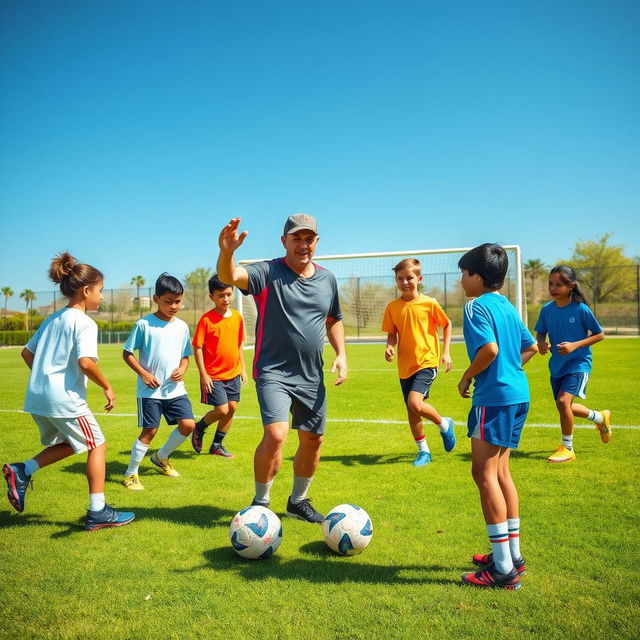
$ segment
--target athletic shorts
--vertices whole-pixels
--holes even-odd
[[[206,392],[202,391],[201,396],[201,403],[214,406],[219,406],[224,405],[231,401],[237,402],[240,398],[241,380],[241,376],[240,375],[228,380],[213,380],[212,391]]]
[[[256,389],[263,425],[271,424],[277,422],[289,422],[289,412],[292,416],[291,427],[320,435],[324,433],[326,417],[326,391],[322,381],[314,385],[301,385],[284,380],[264,379],[257,379],[256,384]]]
[[[63,418],[48,417],[34,414],[32,416],[40,431],[41,444],[48,447],[66,442],[70,444],[75,454],[79,454],[95,448],[105,442],[104,436],[93,414],[90,412],[84,416]]]
[[[404,379],[400,379],[400,383],[405,402],[406,404],[410,392],[413,391],[420,393],[425,398],[429,397],[430,388],[437,375],[437,368],[433,367],[429,367],[420,370],[408,378]]]
[[[589,373],[583,373],[572,373],[556,378],[552,377],[550,380],[553,393],[554,399],[557,400],[561,392],[567,392],[582,399],[586,399],[586,388],[589,377]]]
[[[189,419],[194,419],[191,403],[187,395],[184,395],[169,399],[137,398],[138,412],[138,426],[144,428],[155,428],[159,427],[161,418],[163,415],[168,425],[176,425],[180,420]]]
[[[472,406],[468,416],[468,437],[482,440],[499,447],[514,449],[518,448],[521,434],[529,408],[529,402],[511,405],[499,406]]]

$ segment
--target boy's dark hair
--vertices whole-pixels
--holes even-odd
[[[468,271],[469,275],[478,274],[482,279],[485,287],[490,290],[499,290],[503,285],[508,269],[508,258],[506,253],[500,245],[492,243],[485,243],[470,250],[461,257],[458,263],[459,269]]]
[[[185,292],[183,286],[179,280],[173,276],[169,275],[166,271],[157,278],[155,285],[155,295],[160,296],[169,293],[176,295],[181,295]]]
[[[220,291],[233,286],[223,283],[217,276],[217,274],[215,274],[209,279],[208,283],[209,293],[212,294],[216,291]]]
[[[581,302],[588,305],[588,303],[583,293],[579,287],[576,273],[574,269],[566,265],[557,265],[551,269],[550,274],[558,273],[561,281],[566,285],[571,286],[570,297],[571,302],[575,303],[579,303]]]

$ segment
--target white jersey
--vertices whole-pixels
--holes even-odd
[[[35,355],[26,394],[24,406],[25,411],[37,415],[55,418],[63,418],[84,416],[90,413],[86,399],[87,385],[86,377],[79,367],[78,360],[85,357],[98,361],[97,340],[98,328],[95,322],[81,310],[65,307],[45,319],[26,346],[27,350]]]
[[[183,357],[189,357],[192,353],[188,324],[176,317],[168,322],[160,319],[152,313],[137,321],[124,346],[124,350],[133,353],[139,349],[138,360],[141,366],[157,378],[161,386],[155,389],[147,388],[139,375],[137,383],[137,398],[170,399],[187,394],[186,389],[183,381],[175,382],[171,379],[171,374],[180,364]]]

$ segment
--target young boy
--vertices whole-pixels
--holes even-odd
[[[480,567],[479,571],[462,575],[462,581],[470,586],[515,589],[520,588],[520,577],[525,571],[525,562],[520,553],[519,536],[519,497],[509,470],[510,449],[517,448],[529,406],[529,389],[527,379],[522,367],[538,350],[534,340],[508,299],[499,294],[508,270],[507,254],[499,245],[487,243],[474,248],[463,255],[458,264],[462,272],[461,284],[467,297],[474,298],[464,307],[464,333],[470,364],[458,384],[459,394],[465,398],[470,397],[470,385],[474,384],[472,407],[468,417],[468,435],[471,439],[472,459],[472,476],[479,489],[482,509],[492,550],[491,554],[477,554],[472,557],[472,562]]]
[[[217,422],[216,432],[208,454],[226,457],[234,457],[224,446],[222,441],[230,429],[240,396],[240,389],[247,381],[243,351],[242,347],[245,335],[242,316],[235,310],[230,308],[233,297],[233,287],[223,284],[215,274],[208,282],[210,298],[215,307],[203,315],[198,323],[192,344],[196,363],[200,374],[201,402],[214,407],[198,421],[192,435],[192,445],[195,452],[200,453],[202,449],[202,442],[205,431],[212,423]]]
[[[154,302],[159,306],[157,311],[142,318],[136,323],[124,346],[123,359],[138,375],[137,389],[138,419],[142,432],[134,442],[128,468],[125,473],[123,483],[128,490],[137,491],[145,489],[138,477],[139,466],[158,430],[160,419],[163,414],[168,425],[179,425],[171,433],[163,446],[150,457],[151,462],[159,468],[161,473],[170,477],[180,476],[168,459],[171,453],[180,446],[195,428],[194,418],[183,380],[188,366],[188,356],[192,354],[188,324],[176,317],[182,301],[183,285],[174,277],[164,273],[156,280]],[[139,362],[134,355],[135,349],[139,350]]]
[[[425,401],[429,396],[430,388],[437,374],[439,364],[443,364],[446,373],[451,369],[452,361],[449,353],[452,324],[436,300],[420,293],[417,287],[422,280],[420,261],[410,258],[401,261],[393,269],[396,275],[396,284],[401,293],[401,297],[389,302],[384,313],[382,330],[388,334],[385,355],[386,361],[390,362],[394,359],[396,343],[398,347],[398,368],[401,386],[407,410],[409,425],[418,449],[416,457],[411,464],[416,467],[426,466],[431,460],[431,454],[426,441],[422,419],[427,418],[439,428],[446,452],[450,452],[455,446],[456,441],[452,419],[440,415],[433,405]],[[440,358],[439,327],[443,328],[443,350]]]

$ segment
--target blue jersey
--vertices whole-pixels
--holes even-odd
[[[535,341],[520,319],[516,310],[506,297],[495,293],[486,293],[465,304],[463,329],[469,360],[473,360],[479,348],[488,343],[496,343],[500,352],[489,366],[474,378],[473,406],[502,406],[529,402],[529,388],[527,379],[521,364],[521,352],[531,346]]]
[[[536,332],[548,335],[548,340],[551,346],[551,357],[549,363],[551,378],[561,377],[571,373],[589,373],[592,366],[591,348],[588,346],[579,348],[567,355],[558,355],[557,344],[564,342],[575,342],[585,339],[591,334],[601,333],[602,329],[588,305],[581,303],[571,303],[563,307],[559,307],[554,300],[543,306],[535,327]]]

